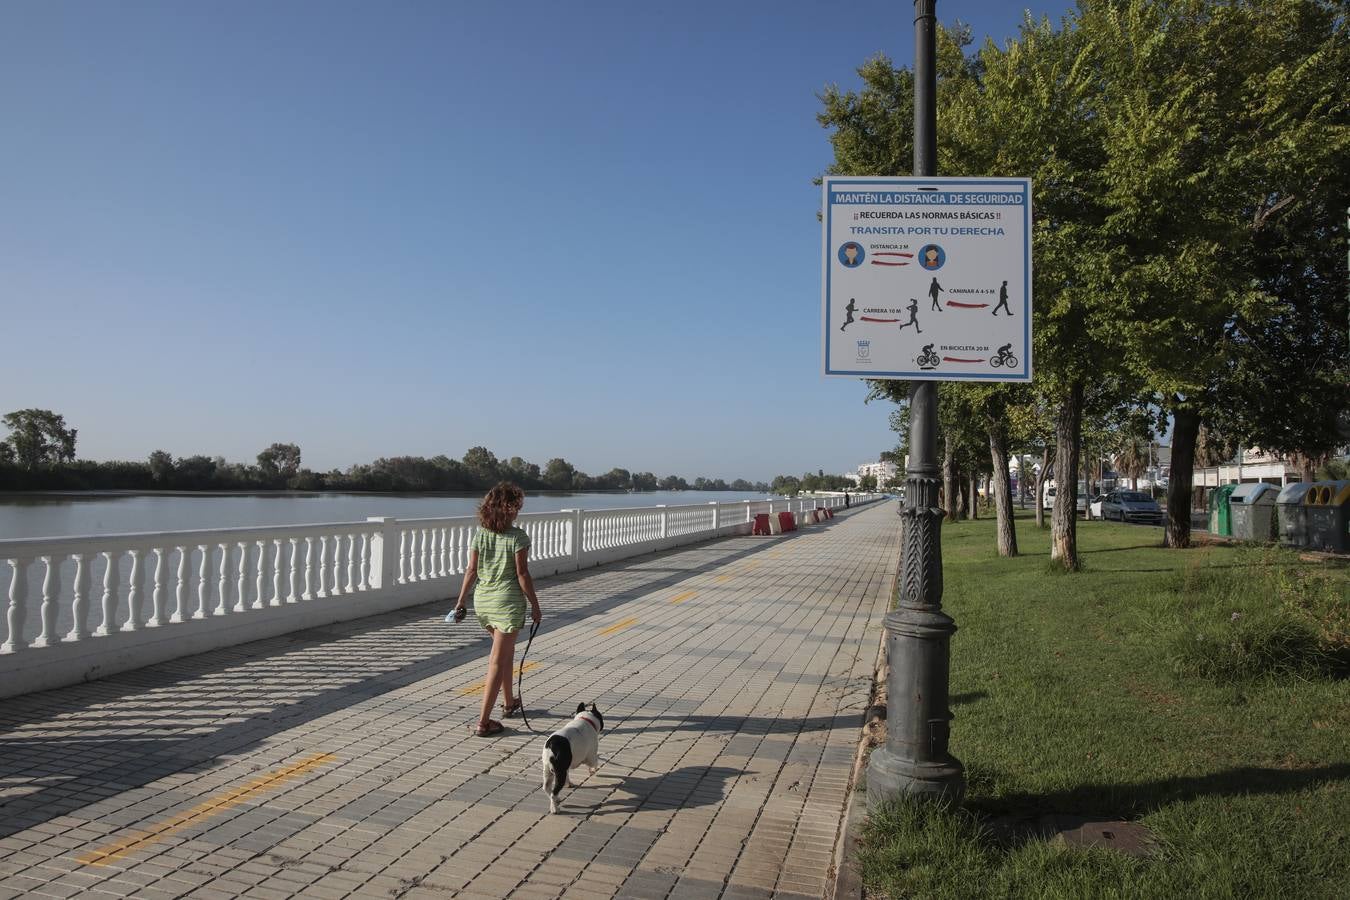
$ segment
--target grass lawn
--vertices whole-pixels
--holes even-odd
[[[869,895],[933,897],[1350,897],[1350,679],[1346,678],[1346,651],[1350,646],[1350,569],[1343,563],[1302,562],[1290,551],[1217,545],[1177,552],[1160,548],[1162,529],[1080,521],[1078,533],[1085,569],[1076,575],[1056,573],[1048,560],[1049,535],[1028,518],[1018,520],[1019,559],[998,558],[991,520],[944,525],[944,606],[960,627],[951,644],[952,752],[967,766],[968,792],[963,808],[953,811],[904,801],[868,822],[860,862]],[[990,824],[1048,813],[1086,814],[1141,822],[1156,835],[1159,851],[1142,860],[1108,850],[1068,848]]]

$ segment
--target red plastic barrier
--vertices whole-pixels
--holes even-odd
[[[752,535],[770,535],[769,513],[755,514],[752,531]]]
[[[783,532],[795,531],[797,528],[794,515],[790,512],[780,512],[778,515],[781,526]]]

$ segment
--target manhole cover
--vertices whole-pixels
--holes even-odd
[[[1149,829],[1139,823],[1089,816],[1056,814],[1041,817],[1040,824],[1046,837],[1051,840],[1060,841],[1069,846],[1082,847],[1101,847],[1111,849],[1132,856],[1148,856],[1156,849],[1156,843]]]

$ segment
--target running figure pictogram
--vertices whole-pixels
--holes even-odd
[[[845,330],[848,324],[854,323],[854,313],[856,309],[855,298],[851,298],[845,309],[848,317],[841,327],[841,331]]]
[[[908,322],[899,324],[899,330],[902,330],[909,325],[913,325],[918,333],[922,333],[922,331],[918,326],[917,318],[918,302],[915,298],[911,298],[908,308],[910,317]]]

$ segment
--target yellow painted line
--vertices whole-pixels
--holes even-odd
[[[601,635],[607,635],[612,634],[630,627],[637,623],[639,619],[633,618],[628,618],[612,626],[602,629],[598,633]]]
[[[728,574],[724,574],[715,577],[715,582],[722,583],[731,580],[733,576]]]
[[[84,865],[105,866],[189,826],[229,809],[337,758],[334,754],[322,753],[305,758],[296,763],[259,777],[237,788],[217,795],[190,809],[178,814],[143,831],[138,830],[121,840],[79,857],[77,861]]]
[[[481,680],[469,686],[460,690],[457,695],[461,697],[480,692],[484,689],[485,680]],[[517,665],[513,671],[513,677],[534,669],[541,664],[537,662],[526,662],[523,667]]]
[[[696,596],[697,592],[695,591],[688,591],[671,598],[669,602],[674,604],[678,604],[686,601]]]

